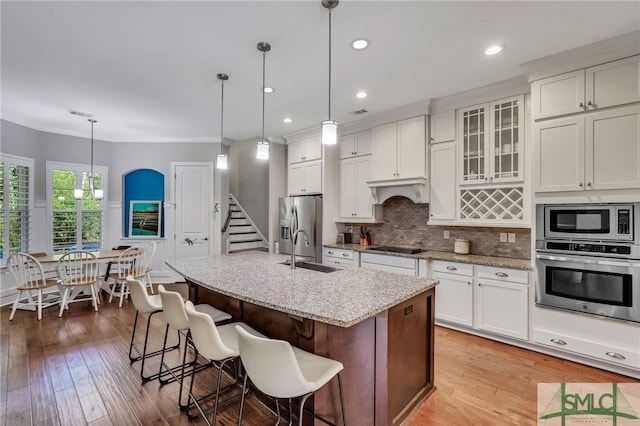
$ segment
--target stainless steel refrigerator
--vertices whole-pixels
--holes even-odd
[[[291,254],[292,246],[292,237],[298,229],[303,229],[308,235],[308,246],[305,242],[304,234],[301,231],[298,235],[295,251],[296,259],[298,259],[320,263],[322,259],[322,195],[315,196],[302,196],[282,198],[279,199],[279,214],[280,222],[279,245],[280,252],[284,254]]]

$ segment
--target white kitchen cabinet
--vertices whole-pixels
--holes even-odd
[[[456,195],[457,193],[456,180],[456,141],[433,144],[430,147],[430,191],[429,220],[455,220]]]
[[[371,180],[372,159],[370,154],[365,156],[340,160],[340,196],[339,213],[341,218],[374,218],[373,198],[371,192],[366,182]]]
[[[431,265],[431,277],[441,282],[436,288],[436,320],[443,321],[511,338],[528,340],[528,295],[529,291],[528,278],[528,271],[476,265],[455,262],[432,260]]]
[[[455,118],[455,111],[453,110],[432,115],[430,118],[431,122],[430,127],[430,140],[431,144],[443,143],[444,142],[455,141],[456,137]]]
[[[436,319],[469,327],[473,327],[473,265],[442,261],[431,261],[432,272],[431,277],[439,282],[436,288],[436,296],[435,313]]]
[[[633,105],[569,117],[542,121],[535,123],[534,173],[535,177],[534,189],[537,192],[575,191],[609,189],[640,188],[640,105]]]
[[[343,159],[372,154],[372,135],[371,131],[366,131],[358,133],[344,136],[340,138],[339,146],[340,158]]]
[[[357,267],[356,257],[353,250],[338,249],[334,248],[324,247],[323,250],[323,264],[344,268],[348,268]]]
[[[289,166],[288,174],[289,195],[301,195],[322,193],[322,160],[317,160],[294,164]]]
[[[534,120],[597,110],[602,108],[620,105],[640,101],[640,56],[635,56],[619,60],[538,80],[532,83],[532,115]]]
[[[622,321],[553,309],[535,307],[533,318],[533,338],[534,342],[559,351],[572,353],[616,365],[640,369],[640,324]]]
[[[389,255],[378,254],[363,252],[360,257],[360,267],[370,269],[395,273],[412,276],[418,276],[418,259]]]
[[[414,118],[375,127],[372,130],[373,171],[372,176],[372,181],[418,178],[426,176],[426,124],[424,115]]]
[[[476,278],[477,282],[475,298],[476,315],[474,319],[477,329],[524,340],[528,340],[528,295],[529,289],[526,271],[508,270],[500,268],[476,266]]]
[[[516,96],[497,101],[465,108],[458,110],[458,120],[460,140],[460,185],[517,182],[523,181],[524,143],[524,96]]]
[[[322,158],[322,153],[321,136],[312,136],[314,137],[309,137],[302,140],[290,143],[287,145],[288,149],[288,163],[293,164],[308,161],[317,160]]]

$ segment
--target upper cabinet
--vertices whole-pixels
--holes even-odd
[[[611,62],[538,80],[532,83],[532,115],[534,120],[597,110],[603,108],[640,101],[640,56],[631,57]]]
[[[320,136],[313,136],[287,145],[288,149],[288,163],[293,164],[306,161],[318,160],[322,158],[322,148]]]
[[[372,131],[366,131],[341,137],[339,145],[340,159],[350,158],[360,156],[372,154]]]
[[[460,149],[460,185],[514,182],[523,181],[524,101],[523,95],[458,110],[459,133],[461,142]]]
[[[634,188],[640,188],[640,104],[631,106],[609,109],[588,114],[542,121],[535,124],[535,188],[536,192],[580,191]]]
[[[372,128],[372,142],[373,162],[372,181],[399,179],[424,178],[426,174],[426,125],[424,116],[413,118]]]
[[[430,140],[431,144],[434,144],[446,142],[455,141],[456,136],[455,119],[455,111],[452,110],[441,113],[435,114],[430,117],[431,121],[430,132]]]

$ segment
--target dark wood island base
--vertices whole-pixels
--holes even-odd
[[[382,426],[402,424],[434,390],[434,310],[435,288],[431,288],[414,297],[347,328],[299,317],[226,296],[187,280],[190,290],[190,299],[198,303],[208,303],[231,314],[234,321],[244,321],[270,337],[281,339],[310,352],[337,360],[344,364],[342,375],[346,417],[348,426]],[[340,410],[337,381],[333,380],[314,395],[314,399],[307,402],[307,406],[317,414],[339,425]],[[310,415],[305,424],[314,424]],[[317,420],[315,424],[324,424]]]

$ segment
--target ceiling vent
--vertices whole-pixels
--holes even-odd
[[[359,109],[361,110],[352,111],[351,114],[357,115],[361,115],[369,112],[365,109]]]
[[[76,115],[82,117],[88,118],[93,117],[93,114],[86,113],[74,110],[69,110],[69,113],[73,115]]]

